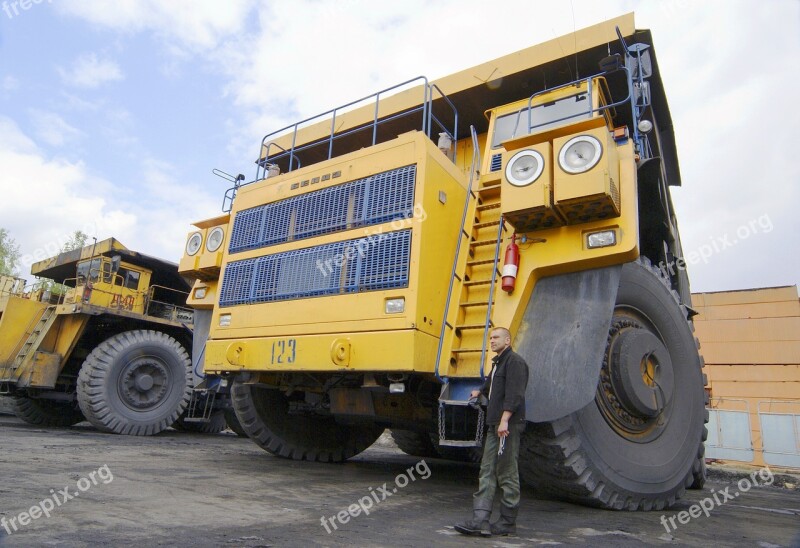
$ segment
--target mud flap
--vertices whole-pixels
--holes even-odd
[[[194,320],[192,356],[194,386],[198,386],[205,377],[203,372],[204,362],[205,345],[209,336],[213,310],[197,309],[194,312]]]
[[[539,281],[528,304],[514,342],[514,349],[528,362],[530,373],[526,394],[526,420],[534,422],[552,421],[582,408],[594,399],[611,321],[622,267],[618,265],[610,267],[545,278]]]

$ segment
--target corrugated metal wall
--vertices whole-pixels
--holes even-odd
[[[800,303],[796,286],[737,291],[693,294],[693,303],[699,314],[695,318],[696,334],[701,343],[701,352],[705,360],[711,395],[709,433],[706,449],[706,457],[745,462],[759,466],[770,465],[800,469]]]

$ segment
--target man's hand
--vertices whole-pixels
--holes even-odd
[[[509,435],[509,428],[508,421],[506,420],[501,420],[500,424],[499,422],[497,433],[500,438],[505,437]]]
[[[473,398],[477,398],[482,393],[478,390],[472,390],[471,393],[471,397]]]
[[[503,411],[502,417],[498,426],[497,433],[499,437],[503,438],[509,435],[509,421],[512,415],[512,411]]]

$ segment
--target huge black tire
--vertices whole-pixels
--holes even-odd
[[[80,410],[76,409],[75,404],[71,402],[60,402],[43,399],[36,399],[25,396],[14,396],[13,401],[13,409],[16,416],[22,420],[32,425],[62,427],[72,426],[85,420]]]
[[[290,398],[281,391],[247,384],[234,383],[232,389],[233,406],[242,428],[254,442],[267,451],[277,456],[298,460],[326,462],[341,462],[361,452],[374,443],[384,429],[373,425],[339,425],[332,416],[289,413]]]
[[[391,436],[399,448],[408,455],[419,457],[440,457],[432,439],[432,434],[408,430],[391,429]]]
[[[704,487],[707,477],[707,469],[705,457],[705,447],[704,443],[707,439],[708,431],[705,425],[709,420],[709,414],[708,407],[710,402],[709,393],[704,390],[704,404],[706,408],[704,414],[704,423],[702,437],[702,442],[698,449],[697,457],[693,466],[693,481],[689,488],[695,490],[699,490]],[[707,375],[703,373],[703,383],[706,387],[708,383]],[[704,368],[704,361],[702,356],[700,356],[701,364]],[[692,329],[694,332],[694,326],[692,322]],[[700,346],[698,339],[698,349]]]
[[[477,463],[481,461],[483,452],[483,447],[461,447],[443,446],[439,445],[437,448],[440,458],[462,462]]]
[[[118,434],[135,435],[151,435],[161,432],[174,423],[185,409],[190,397],[192,379],[191,362],[185,348],[169,335],[154,331],[136,330],[121,333],[109,338],[93,350],[83,363],[80,371],[77,388],[79,405],[86,418],[99,430]]]
[[[392,429],[391,434],[395,442],[402,451],[412,456],[440,458],[464,462],[480,462],[482,455],[482,447],[456,447],[438,445],[438,433],[424,433],[407,430]]]
[[[224,413],[224,417],[228,428],[232,431],[239,437],[249,437],[241,425],[237,417],[234,409],[231,407],[225,409]]]
[[[172,426],[176,430],[185,432],[211,434],[215,434],[225,430],[227,426],[224,410],[216,410],[211,413],[208,421],[203,422],[195,421],[185,421],[185,413],[178,418]]]
[[[702,457],[706,415],[702,373],[698,347],[687,320],[686,312],[658,272],[644,259],[623,266],[617,299],[602,370],[595,399],[582,409],[566,417],[547,423],[530,423],[521,441],[520,473],[523,480],[542,492],[579,503],[613,509],[640,510],[663,509],[683,495],[686,488],[697,482],[697,463]]]

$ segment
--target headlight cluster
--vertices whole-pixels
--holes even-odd
[[[221,246],[224,240],[225,233],[223,228],[218,226],[211,229],[206,240],[206,249],[210,252],[216,252]],[[203,237],[201,232],[194,232],[188,238],[186,246],[186,252],[189,256],[193,256],[197,254],[201,248],[203,243]]]
[[[210,252],[214,252],[218,250],[222,244],[224,237],[224,230],[220,227],[215,227],[209,232],[208,237],[206,243],[206,249]]]
[[[599,140],[593,136],[589,135],[582,135],[574,137],[565,143],[562,147],[559,153],[559,166],[566,172],[572,174],[582,173],[594,167],[599,161],[602,155],[602,146]]]
[[[186,245],[186,253],[191,256],[195,255],[200,249],[202,245],[202,236],[200,232],[194,232],[189,238]]]
[[[596,166],[602,156],[603,150],[600,141],[592,135],[581,135],[572,138],[563,145],[558,156],[558,163],[562,170],[570,174],[577,174],[585,172]],[[529,149],[520,151],[513,156],[508,163],[505,172],[506,178],[510,184],[519,187],[525,186],[533,183],[540,177],[544,169],[544,157],[538,151]]]
[[[542,173],[544,168],[544,158],[538,151],[532,150],[523,150],[514,155],[509,162],[506,169],[506,177],[510,184],[520,187],[530,184],[537,180]]]

